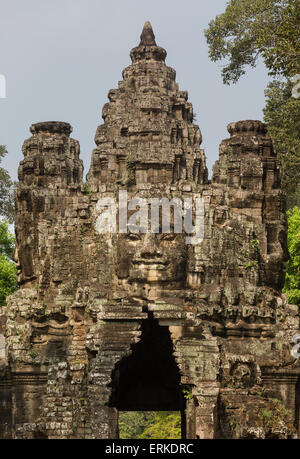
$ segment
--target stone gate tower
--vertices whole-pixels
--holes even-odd
[[[280,187],[280,167],[265,125],[259,121],[241,121],[227,125],[230,137],[221,143],[219,157],[209,182],[199,127],[193,123],[193,110],[186,91],[180,91],[175,80],[175,71],[165,64],[166,51],[157,45],[151,26],[147,21],[142,32],[140,44],[131,51],[132,64],[123,70],[123,80],[108,95],[109,101],[103,108],[103,123],[97,128],[91,164],[86,183],[82,181],[83,167],[79,155],[79,143],[70,137],[71,125],[63,122],[41,122],[30,127],[32,135],[23,145],[24,159],[19,166],[19,186],[16,193],[16,258],[19,269],[19,290],[8,298],[7,307],[1,310],[0,330],[6,341],[6,354],[0,360],[0,437],[5,438],[118,438],[118,411],[123,410],[180,410],[182,414],[182,433],[188,438],[247,438],[294,437],[299,429],[299,362],[291,356],[292,337],[298,332],[299,322],[296,306],[289,305],[282,292],[287,254],[286,239],[285,199]],[[184,234],[174,232],[172,223],[170,233],[150,232],[141,233],[113,231],[102,231],[103,199],[118,201],[120,191],[130,199],[204,199],[204,240],[187,246]],[[116,208],[116,222],[124,209]]]

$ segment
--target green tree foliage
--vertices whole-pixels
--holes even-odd
[[[136,439],[143,431],[146,425],[150,422],[152,422],[154,412],[146,412],[140,411],[138,412],[119,412],[119,435],[121,439]]]
[[[14,184],[10,177],[9,173],[5,169],[0,167],[0,215],[4,217],[11,223],[13,222],[14,210],[14,205],[13,190]],[[7,153],[6,147],[0,144],[0,164],[4,157]]]
[[[8,223],[4,221],[0,221],[0,253],[11,259],[12,259],[15,245],[15,238],[9,231],[8,227]]]
[[[152,423],[148,425],[145,429],[137,438],[142,439],[181,439],[181,417],[179,413],[167,412],[155,412]]]
[[[17,281],[17,271],[15,266],[13,262],[7,259],[6,255],[0,254],[0,306],[6,305],[6,297],[12,293],[16,290],[18,286]]]
[[[266,105],[264,109],[264,120],[268,126],[268,131],[273,139],[278,158],[282,161],[282,186],[287,194],[287,202],[288,208],[292,207],[296,205],[300,206],[300,111],[300,99],[292,98],[292,88],[293,86],[291,82],[273,81],[268,86],[265,92],[266,98]]]
[[[287,212],[288,218],[288,246],[290,255],[290,259],[287,264],[287,268],[285,284],[283,291],[288,295],[289,301],[292,304],[296,304],[300,306],[300,208],[295,207]]]
[[[13,200],[13,183],[8,172],[4,169],[0,167],[0,215],[6,218],[7,221],[0,221],[0,306],[5,305],[7,296],[17,289],[17,269],[12,259],[15,243],[15,239],[8,229],[8,224],[13,222],[14,205]],[[0,163],[7,152],[6,147],[0,144]]]
[[[224,12],[210,22],[205,34],[209,48],[209,56],[214,61],[225,60],[225,65],[222,71],[223,80],[225,84],[235,83],[245,72],[248,65],[254,67],[259,57],[263,59],[270,75],[283,77],[284,81],[274,81],[269,84],[266,90],[266,105],[264,111],[264,119],[268,126],[269,133],[273,139],[278,156],[282,162],[283,170],[283,177],[282,186],[287,195],[287,201],[288,207],[299,206],[300,196],[300,107],[300,98],[292,97],[292,87],[291,78],[300,73],[300,38],[299,34],[300,14],[300,0],[230,0]]]
[[[228,4],[225,11],[209,23],[209,27],[204,32],[209,46],[209,55],[212,61],[227,59],[227,63],[222,70],[222,74],[224,83],[236,82],[245,72],[245,67],[249,65],[255,67],[259,56],[262,57],[270,75],[276,76],[280,75],[288,78],[300,73],[300,43],[299,39],[300,5],[299,0],[231,0]]]
[[[14,262],[12,261],[12,257],[15,243],[15,239],[13,235],[9,233],[8,228],[8,223],[3,220],[0,224],[0,306],[6,305],[6,297],[17,289],[18,285],[17,280],[17,269]]]
[[[139,412],[119,412],[119,423],[120,439],[181,439],[181,417],[179,412],[145,412],[141,411]]]

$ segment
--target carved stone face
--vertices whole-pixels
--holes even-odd
[[[236,387],[250,387],[252,384],[253,376],[253,372],[250,364],[246,363],[236,363],[231,370],[232,378],[233,385]]]
[[[127,278],[130,282],[152,283],[169,282],[180,283],[184,281],[186,276],[186,263],[187,249],[184,234],[176,234],[172,233],[160,233],[156,234],[150,233],[142,234],[140,233],[136,234],[130,233],[118,236],[117,249],[118,264],[117,269],[117,274],[119,278]]]

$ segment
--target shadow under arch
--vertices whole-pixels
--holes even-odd
[[[149,318],[143,321],[141,328],[142,331],[140,340],[137,344],[133,345],[131,354],[117,363],[112,373],[112,381],[110,385],[112,389],[109,406],[113,407],[119,411],[181,411],[181,426],[182,438],[186,437],[185,415],[186,401],[183,395],[182,388],[180,384],[181,379],[178,367],[173,355],[173,345],[168,326],[160,326],[157,320],[149,312]]]

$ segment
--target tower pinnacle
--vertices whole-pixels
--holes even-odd
[[[140,38],[141,40],[139,46],[156,46],[155,37],[151,24],[149,21],[147,21],[144,26]]]

